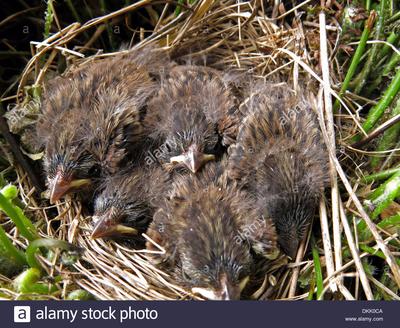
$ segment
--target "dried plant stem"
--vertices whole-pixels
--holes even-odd
[[[345,173],[342,168],[335,155],[331,153],[331,157],[333,157],[335,162],[336,167],[339,175],[346,189],[353,201],[362,218],[366,223],[374,238],[378,246],[384,254],[387,262],[393,274],[396,284],[400,287],[400,271],[398,266],[393,255],[387,247],[384,242],[375,225],[369,217],[357,196],[352,189],[351,185],[348,180]],[[342,222],[343,225],[343,219]]]
[[[328,276],[332,274],[335,270],[332,252],[329,229],[327,214],[326,209],[325,200],[322,198],[320,202],[320,208],[319,212],[321,227],[323,246],[326,263],[326,267]],[[330,283],[330,287],[333,292],[337,291],[337,287],[333,279]],[[317,284],[318,286],[318,279]]]
[[[41,6],[37,6],[35,7],[27,8],[18,12],[15,13],[7,17],[1,21],[0,22],[0,27],[6,24],[11,21],[16,19],[17,17],[25,14],[31,11],[35,11],[36,10],[41,9]]]
[[[339,289],[347,301],[357,300],[356,299],[350,292],[343,284],[339,284],[341,285],[338,285]]]
[[[336,152],[332,148],[328,146],[329,155],[335,164],[336,170],[343,183],[345,188],[349,194],[354,203],[362,218],[366,223],[377,243],[379,248],[381,248],[386,257],[386,260],[393,273],[396,282],[400,287],[400,271],[397,265],[393,255],[384,243],[382,238],[379,233],[375,225],[371,220],[366,212],[357,196],[354,192],[348,179],[345,173],[336,156]],[[321,79],[308,67],[301,62],[294,54],[290,54],[288,51],[282,50],[283,51],[291,55],[291,57],[298,61],[307,68],[307,70],[312,72],[312,76],[316,77],[321,83]],[[325,127],[323,123],[321,126],[324,139],[325,143],[329,146],[330,140]]]
[[[378,245],[382,250],[387,258],[385,258],[390,268],[393,273],[396,283],[400,286],[400,271],[392,254],[387,247],[383,242],[383,240],[375,226],[364,209],[360,201],[357,196],[352,189],[351,185],[347,177],[336,156],[336,152],[332,151],[331,147],[328,147],[329,155],[334,162],[336,170],[339,176],[342,181],[345,188],[349,194],[354,203],[362,218],[366,223],[376,241]],[[302,62],[300,58],[292,52],[288,50],[283,48],[277,49],[289,55],[293,59],[301,65],[301,66],[321,83],[324,83],[321,79],[309,66]],[[329,144],[330,140],[327,134],[325,127],[322,127],[322,130],[325,143]],[[337,96],[337,94],[332,90],[330,90],[331,94]]]
[[[355,244],[351,229],[347,219],[343,205],[343,204],[340,200],[340,213],[342,223],[347,240],[355,264],[366,296],[368,300],[373,300],[373,294],[367,277],[360,258],[356,244]]]
[[[379,152],[384,151],[390,148],[396,140],[396,135],[399,129],[400,116],[400,112],[394,116],[378,127],[365,137],[361,140],[352,144],[351,147],[355,149],[363,146],[367,144],[372,140],[376,138],[380,135],[386,131],[387,133],[385,138],[379,142],[377,151]],[[374,167],[378,164],[372,160],[372,167]]]
[[[158,0],[142,0],[137,2],[123,1],[126,7],[82,23],[73,23],[34,47],[33,57],[27,64],[20,81],[17,100],[22,102],[26,85],[31,85],[32,77],[36,77],[36,84],[42,83],[56,66],[57,60],[66,58],[70,69],[83,66],[92,61],[94,57],[83,59],[77,58],[100,47],[100,38],[110,24],[125,16],[128,32],[132,34],[132,41],[140,38],[141,42],[134,44],[133,49],[139,49],[148,45],[167,52],[182,63],[187,59],[196,64],[207,58],[206,65],[218,69],[237,67],[240,71],[264,80],[287,76],[296,86],[305,74],[314,78],[321,84],[317,106],[323,137],[329,153],[331,189],[320,205],[320,216],[322,236],[313,242],[309,252],[305,252],[307,241],[302,241],[294,262],[287,265],[286,261],[273,261],[267,272],[266,286],[262,286],[256,298],[314,299],[343,298],[350,300],[362,298],[372,299],[371,286],[386,298],[393,298],[396,288],[393,282],[381,281],[377,284],[365,274],[362,260],[376,255],[384,259],[382,265],[391,269],[386,275],[387,280],[399,281],[398,261],[392,259],[399,254],[396,227],[400,221],[399,214],[373,223],[364,210],[357,195],[363,192],[348,182],[366,174],[359,157],[372,153],[346,148],[344,155],[354,163],[355,169],[342,163],[336,156],[337,144],[345,145],[356,131],[364,132],[358,115],[365,104],[379,105],[365,97],[365,92],[371,87],[365,85],[362,96],[353,94],[347,90],[358,86],[354,82],[356,74],[363,71],[362,64],[368,61],[371,51],[366,53],[368,43],[379,44],[379,64],[371,68],[380,73],[380,68],[387,60],[388,73],[392,74],[400,56],[396,49],[398,38],[392,33],[383,47],[380,40],[368,41],[375,23],[374,11],[367,22],[370,31],[363,31],[363,39],[358,45],[350,66],[353,71],[348,72],[339,97],[332,87],[332,81],[342,81],[340,59],[336,52],[340,45],[339,41],[340,27],[330,10],[325,10],[325,0],[321,7],[324,12],[300,17],[298,9],[312,0],[303,1],[289,10],[280,13],[282,0],[276,0],[274,16],[267,17],[268,8],[265,1],[197,0],[194,5],[187,5],[188,1],[183,1],[180,15],[175,18],[173,12],[178,1]],[[78,285],[102,299],[131,299],[160,300],[196,298],[178,284],[169,272],[153,265],[147,258],[149,251],[142,249],[133,249],[117,242],[90,239],[91,219],[83,215],[77,201],[71,200],[52,207],[34,205],[29,207],[33,216],[41,218],[40,233],[55,239],[67,240],[87,249],[73,269],[41,257],[37,258],[51,277],[54,272],[65,272],[67,277],[53,298],[65,298]],[[34,198],[25,192],[32,189],[23,171],[17,166],[18,182],[24,203],[34,204]],[[155,27],[152,33],[147,29],[151,24],[141,25],[132,20],[131,13],[138,9],[148,12]],[[389,172],[365,177],[371,182],[390,178],[399,171]],[[353,221],[362,221],[364,230],[355,225],[350,227],[346,216],[354,212]],[[27,243],[17,231],[12,238],[17,248]],[[125,51],[101,53],[94,55],[95,60],[118,55]],[[64,18],[54,12],[54,26],[66,26]],[[333,96],[342,107],[340,115],[333,116]],[[83,18],[87,14],[93,17],[85,0],[86,9],[78,14]],[[302,282],[311,277],[310,286],[304,292]],[[398,154],[391,149],[379,155],[388,154],[387,159]],[[313,68],[315,64],[320,66],[322,74],[318,76]],[[358,251],[359,244],[368,246],[363,253]],[[377,129],[374,125],[367,136],[371,138]],[[386,285],[393,293],[384,290],[379,283]],[[320,47],[314,45],[316,38],[320,39]],[[340,195],[349,203],[345,208]],[[144,30],[152,34],[144,39]],[[239,86],[237,93],[247,92]],[[66,4],[58,4],[57,8],[64,6],[70,12]],[[384,122],[378,129],[388,128]],[[383,235],[391,237],[382,242]],[[395,53],[388,59],[391,49]],[[82,45],[71,51],[76,44]],[[165,251],[156,249],[155,254]],[[339,124],[335,127],[334,117]],[[310,90],[315,84],[309,83]],[[287,15],[295,15],[294,20]],[[368,79],[375,77],[370,73]]]
[[[329,58],[327,46],[326,21],[325,13],[322,10],[319,15],[320,37],[320,57],[322,73],[324,96],[324,115],[320,116],[325,117],[327,128],[327,132],[330,139],[330,143],[329,147],[336,149],[335,130],[334,131],[333,115],[330,81]],[[341,239],[339,217],[338,189],[337,174],[333,163],[330,159],[330,171],[332,211],[332,215],[334,239],[335,267],[333,262],[331,249],[329,248],[330,244],[330,240],[324,241],[324,249],[326,249],[325,255],[327,263],[328,276],[334,271],[339,269],[342,265],[341,244]],[[331,289],[334,293],[337,289],[335,284],[331,284]],[[326,218],[324,224],[328,233],[329,233],[328,223]],[[323,227],[321,218],[321,227]],[[325,204],[320,204],[323,205],[325,208]]]
[[[294,298],[296,294],[296,291],[300,269],[299,265],[293,269],[292,277],[291,278],[288,296],[290,298]],[[306,238],[305,240],[304,238],[299,247],[296,258],[296,263],[300,263],[301,262],[304,255],[305,250],[306,246]]]
[[[370,281],[383,291],[385,293],[390,296],[392,300],[396,300],[398,301],[400,300],[400,296],[396,294],[391,290],[384,285],[373,277],[371,274],[369,277]]]

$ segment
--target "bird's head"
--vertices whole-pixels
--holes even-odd
[[[225,175],[225,165],[221,162],[208,164],[198,175],[181,175],[174,179],[173,188],[154,216],[153,221],[148,231],[148,236],[165,250],[164,254],[151,256],[154,262],[172,268],[176,279],[189,290],[208,299],[215,300],[239,299],[251,275],[254,263],[253,250],[268,258],[276,249],[276,235],[274,226],[270,220],[264,220],[254,205],[253,198],[247,193],[238,189],[236,184],[229,182]],[[148,242],[148,250],[155,250],[152,245]]]
[[[180,273],[182,282],[191,289],[192,293],[200,295],[205,298],[211,300],[238,300],[249,279],[251,262],[250,253],[247,245],[238,245],[235,240],[223,240],[229,236],[215,236],[206,240],[207,236],[198,236],[194,241],[188,240],[181,253],[181,264]],[[200,238],[204,238],[201,243]],[[227,244],[222,246],[223,242]]]
[[[182,216],[186,216],[185,227],[180,236],[177,248],[180,260],[179,278],[190,288],[192,292],[211,300],[236,300],[240,298],[241,293],[248,281],[253,261],[250,252],[250,246],[246,239],[241,236],[241,230],[237,221],[235,210],[229,205],[230,199],[224,199],[219,189],[211,190],[205,192],[200,198],[195,199],[187,208],[180,212]]]
[[[202,112],[193,110],[193,113],[189,112],[184,112],[179,116],[177,115],[173,120],[172,125],[173,127],[167,136],[165,144],[166,148],[166,158],[167,164],[172,168],[185,168],[195,173],[208,162],[214,160],[218,151],[219,137],[215,126],[208,121]]]
[[[104,183],[104,189],[96,198],[94,207],[93,224],[94,224],[91,236],[93,239],[100,238],[118,238],[138,235],[145,227],[149,221],[149,208],[146,199],[146,193],[142,184],[141,177],[135,174],[122,174],[106,179]]]
[[[213,285],[209,286],[201,287],[193,287],[191,291],[195,294],[198,294],[205,298],[209,300],[227,301],[232,300],[239,300],[243,289],[245,288],[249,279],[249,276],[245,276],[241,281],[237,282],[233,282],[228,275],[228,273],[223,272],[219,274],[218,278]]]
[[[192,143],[189,147],[180,147],[182,150],[179,155],[169,157],[169,166],[173,168],[180,167],[184,167],[189,170],[193,173],[195,173],[205,164],[210,161],[215,160],[215,155],[211,153],[207,153],[206,151],[202,150],[203,146],[196,143]]]
[[[282,249],[291,259],[295,259],[300,244],[308,230],[314,216],[317,204],[314,195],[309,193],[305,188],[300,191],[292,192],[276,198],[274,205],[269,211],[274,221],[279,238],[278,237],[279,243]]]
[[[47,178],[47,182],[50,193],[50,202],[53,203],[65,195],[72,192],[83,190],[93,184],[94,180],[100,176],[100,167],[94,158],[89,154],[79,150],[74,147],[68,147],[63,151],[47,152],[44,163]]]

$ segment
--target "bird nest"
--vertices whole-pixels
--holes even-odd
[[[367,277],[360,259],[370,255],[358,252],[346,215],[353,213],[365,219],[371,230],[375,246],[385,254],[391,277],[400,283],[399,269],[386,245],[388,236],[379,231],[368,217],[347,177],[356,178],[360,175],[357,165],[362,164],[363,157],[346,147],[346,138],[358,131],[358,118],[343,109],[340,128],[333,134],[331,95],[337,96],[335,87],[343,78],[340,65],[335,56],[339,45],[339,26],[335,18],[328,13],[321,15],[305,10],[311,1],[305,1],[287,10],[283,5],[273,6],[274,1],[199,0],[190,5],[183,5],[178,16],[170,9],[177,5],[170,2],[143,0],[85,23],[73,23],[34,46],[33,58],[28,62],[19,82],[17,98],[20,104],[15,110],[27,107],[36,88],[52,78],[58,57],[65,57],[68,68],[83,65],[94,58],[113,56],[124,51],[107,53],[90,47],[107,24],[140,10],[146,10],[151,22],[144,27],[136,27],[141,41],[129,46],[139,49],[149,45],[168,50],[174,59],[199,63],[220,69],[236,69],[265,80],[282,80],[295,87],[300,80],[312,80],[310,90],[314,95],[314,107],[319,112],[321,126],[331,157],[331,185],[320,205],[320,210],[314,221],[313,233],[316,237],[313,248],[320,252],[323,278],[323,292],[320,297],[326,299],[345,299],[370,298],[371,279]],[[28,216],[35,219],[42,236],[68,241],[86,250],[73,266],[61,265],[55,256],[51,261],[39,256],[49,276],[62,275],[59,298],[65,298],[68,292],[79,287],[104,300],[123,300],[127,299],[152,300],[192,299],[196,297],[176,284],[169,275],[151,264],[146,258],[146,250],[135,249],[114,241],[90,239],[91,217],[86,215],[79,201],[71,197],[52,206],[44,198],[34,197],[34,187],[26,172],[16,163],[20,191]],[[309,237],[300,247],[297,258],[291,262],[283,255],[271,262],[250,298],[256,299],[306,299],[316,283],[311,277],[315,263],[309,250]],[[353,277],[361,287],[354,294],[350,290],[343,277]],[[83,37],[87,39],[85,47],[73,48],[74,38]],[[25,247],[24,240],[11,230],[15,242]],[[351,94],[342,108],[352,105]],[[341,253],[350,250],[350,254],[346,257]],[[340,158],[335,143],[340,146]],[[348,157],[357,164],[349,163]]]

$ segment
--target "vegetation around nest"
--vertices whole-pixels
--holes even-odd
[[[145,250],[135,250],[113,241],[92,240],[89,233],[90,217],[85,217],[80,203],[72,198],[51,207],[44,197],[40,167],[41,151],[28,146],[34,124],[40,110],[40,95],[44,83],[60,73],[91,60],[123,52],[128,47],[141,48],[150,44],[169,50],[178,61],[202,63],[224,70],[237,69],[266,80],[284,80],[295,88],[300,80],[308,79],[325,141],[329,150],[331,185],[326,191],[307,239],[302,245],[294,262],[289,262],[283,255],[272,263],[253,299],[399,300],[400,276],[400,204],[400,163],[398,159],[400,147],[400,68],[400,7],[395,1],[353,1],[350,5],[343,1],[242,1],[230,0],[164,1],[141,0],[132,4],[128,1],[116,1],[109,9],[104,1],[100,1],[100,8],[91,5],[92,1],[84,1],[84,6],[78,10],[76,1],[57,2],[46,0],[46,6],[29,7],[13,10],[0,24],[12,31],[21,27],[22,18],[32,19],[40,13],[43,17],[40,25],[43,41],[37,42],[31,38],[31,54],[8,43],[1,55],[11,69],[22,70],[20,74],[3,71],[1,103],[7,110],[1,122],[1,152],[0,231],[0,299],[84,299],[91,298],[111,300],[131,299],[152,300],[187,299],[196,297],[175,284],[171,277],[150,264],[144,256]]]

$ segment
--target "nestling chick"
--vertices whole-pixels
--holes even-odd
[[[80,190],[85,186],[93,189],[96,185],[96,179],[103,175],[112,174],[141,148],[141,141],[146,134],[142,122],[145,112],[145,104],[148,98],[156,90],[156,85],[149,73],[148,68],[152,59],[150,53],[129,52],[130,53],[88,64],[64,77],[57,78],[47,90],[44,96],[42,108],[43,115],[37,126],[38,135],[45,148],[44,164],[52,203],[73,190]]]
[[[249,278],[253,264],[251,250],[273,259],[276,255],[276,232],[271,220],[263,218],[248,196],[237,188],[235,184],[227,185],[226,180],[222,174],[222,166],[218,163],[210,163],[196,175],[186,175],[176,180],[172,191],[167,199],[156,213],[147,233],[152,240],[165,249],[165,254],[155,254],[150,257],[156,264],[160,264],[172,271],[175,279],[191,291],[211,300],[229,300],[238,299]],[[159,250],[151,242],[147,242],[147,248],[152,251]]]
[[[328,180],[328,155],[320,133],[317,117],[310,105],[303,96],[296,96],[292,90],[285,84],[281,85],[269,85],[262,87],[250,97],[248,104],[249,113],[240,128],[236,144],[229,149],[229,176],[241,182],[244,187],[254,195],[258,201],[258,206],[265,209],[265,213],[273,219],[278,233],[280,245],[287,255],[294,259],[300,243],[312,219],[325,185]]]
[[[195,173],[207,162],[213,160],[222,153],[223,148],[235,141],[237,124],[237,111],[235,107],[235,98],[224,82],[222,73],[210,68],[198,66],[176,66],[168,72],[162,80],[162,85],[158,95],[151,100],[148,106],[148,113],[146,120],[150,130],[154,131],[152,136],[156,140],[162,140],[163,148],[159,157],[159,161],[171,169],[187,169]]]
[[[104,190],[95,198],[94,213],[93,217],[94,225],[91,238],[119,238],[140,236],[140,234],[146,230],[154,214],[154,203],[156,198],[162,197],[168,186],[169,175],[160,167],[145,168],[141,167],[125,169],[122,173],[111,176],[104,180],[101,187]]]

